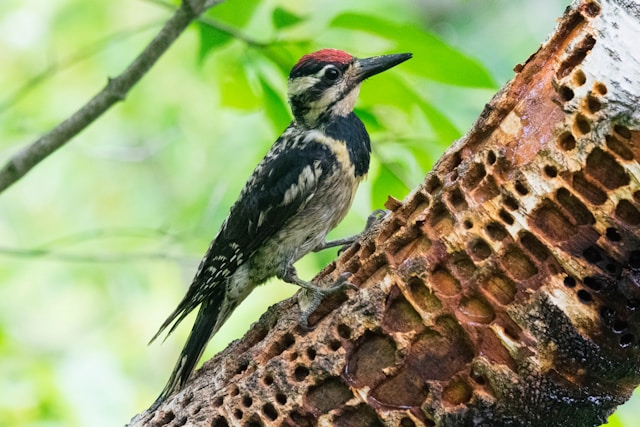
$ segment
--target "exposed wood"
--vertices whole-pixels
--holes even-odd
[[[317,279],[328,282],[348,270],[359,289],[325,302],[310,319],[311,331],[302,330],[297,323],[300,312],[295,298],[283,302],[267,312],[246,336],[206,363],[187,387],[153,412],[139,414],[130,426],[324,425],[339,426],[449,426],[480,425],[587,426],[600,424],[640,383],[640,124],[640,11],[634,1],[575,1],[560,21],[554,34],[525,64],[517,67],[517,76],[494,97],[470,132],[450,148],[421,185],[403,203],[389,203],[394,212],[370,235],[347,251]]]

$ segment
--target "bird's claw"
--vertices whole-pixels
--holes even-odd
[[[305,330],[309,330],[308,319],[311,314],[317,309],[324,299],[325,297],[341,291],[344,291],[348,289],[357,289],[357,287],[348,280],[353,275],[349,272],[343,272],[338,278],[331,287],[324,288],[318,287],[314,287],[313,289],[307,288],[311,292],[309,305],[305,308],[302,311],[299,321],[300,326]]]

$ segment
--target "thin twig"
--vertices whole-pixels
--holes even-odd
[[[122,40],[159,26],[163,22],[155,22],[149,23],[137,28],[125,30],[108,36],[94,42],[89,45],[82,48],[71,56],[65,59],[53,63],[29,79],[12,93],[0,102],[0,114],[11,108],[37,86],[51,77],[56,73],[72,66],[94,55],[101,50],[107,45],[112,43],[117,40]]]
[[[131,89],[149,70],[193,20],[208,8],[219,2],[212,0],[184,0],[176,12],[138,57],[117,77],[109,79],[107,85],[97,94],[76,112],[53,129],[13,156],[0,171],[0,193],[6,189],[26,174],[36,165],[71,139],[95,120],[116,103],[123,100]]]

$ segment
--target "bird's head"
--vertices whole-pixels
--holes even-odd
[[[409,59],[412,55],[408,53],[385,55],[362,59],[357,58],[343,51],[332,49],[322,49],[302,57],[290,72],[288,83],[288,97],[296,123],[307,128],[317,128],[330,121],[337,116],[345,116],[352,112],[361,84],[365,79],[388,69]]]

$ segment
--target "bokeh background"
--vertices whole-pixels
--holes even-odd
[[[152,402],[165,383],[191,325],[191,317],[164,343],[146,343],[182,297],[200,258],[254,166],[290,120],[286,99],[286,75],[299,56],[322,47],[336,47],[360,56],[411,51],[415,59],[364,84],[357,110],[373,137],[374,157],[369,179],[361,188],[351,213],[331,236],[339,237],[359,232],[370,211],[381,207],[388,193],[402,199],[418,183],[447,146],[466,131],[495,91],[513,76],[513,66],[525,60],[545,40],[569,1],[565,0],[412,0],[350,1],[230,0],[207,13],[205,20],[191,26],[127,98],[0,197],[0,426],[108,426],[122,425]],[[178,2],[158,0],[112,0],[104,3],[75,0],[1,0],[0,5],[0,163],[73,112],[134,58],[171,14]],[[205,360],[243,334],[268,306],[293,294],[297,289],[274,280],[253,293],[209,345]],[[610,418],[610,426],[640,426],[640,397],[633,399]],[[309,278],[335,257],[335,251],[305,257],[298,265],[301,277]]]

